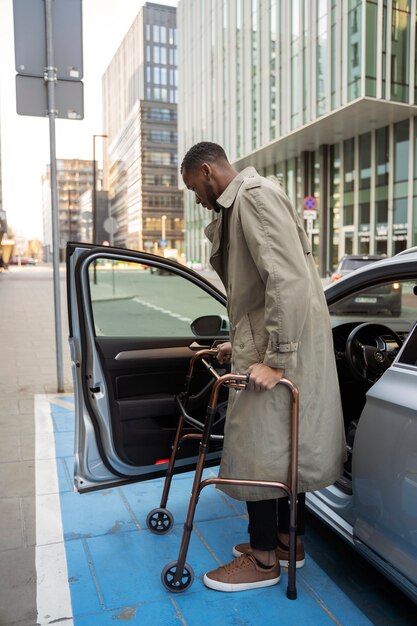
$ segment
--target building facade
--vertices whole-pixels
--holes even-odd
[[[344,254],[380,253],[390,255],[417,243],[417,105],[416,0],[211,0],[207,2],[180,0],[178,7],[180,88],[179,95],[179,159],[196,141],[211,140],[222,144],[237,170],[253,164],[262,175],[275,175],[306,222],[319,271],[324,277]],[[202,231],[208,217],[186,193],[185,210],[188,257],[207,262],[207,248]],[[304,200],[312,195],[316,209],[305,212]]]
[[[88,190],[93,190],[93,161],[76,159],[57,159],[56,163],[57,171],[57,194],[59,239],[60,261],[65,260],[66,241],[81,241],[81,225],[79,200],[81,195]],[[50,261],[52,252],[52,235],[50,173],[50,166],[48,165],[45,173],[42,177],[43,199],[43,227],[44,257],[46,261]],[[102,178],[102,172],[98,171],[96,185],[100,190]]]
[[[2,270],[3,264],[3,257],[2,240],[4,236],[7,232],[7,224],[6,213],[3,208],[2,193],[2,183],[1,152],[1,141],[0,144],[0,271]]]
[[[117,220],[117,231],[114,235],[115,245],[136,249],[143,249],[161,253],[167,248],[175,248],[181,255],[184,245],[183,197],[178,187],[177,170],[178,164],[177,123],[177,43],[176,8],[147,2],[141,10],[113,58],[103,77],[103,108],[104,132],[108,137],[108,154],[105,162],[106,186],[109,190],[111,216]]]

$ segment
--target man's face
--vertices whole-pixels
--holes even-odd
[[[216,190],[216,186],[210,166],[203,164],[202,166],[188,171],[185,168],[182,173],[183,180],[188,189],[194,192],[197,205],[198,204],[202,204],[202,206],[209,210],[220,211],[216,201],[219,196]]]

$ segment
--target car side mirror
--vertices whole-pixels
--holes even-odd
[[[201,338],[206,337],[214,338],[215,337],[228,337],[230,332],[230,323],[228,317],[221,315],[206,315],[198,318],[191,323],[191,329],[194,335]]]

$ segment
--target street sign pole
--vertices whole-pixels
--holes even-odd
[[[54,64],[53,29],[52,20],[52,4],[53,0],[45,0],[46,51],[46,65],[44,78],[47,84],[47,97],[49,124],[50,146],[50,162],[52,229],[53,259],[53,273],[54,295],[56,352],[57,382],[57,392],[64,392],[63,361],[61,306],[59,266],[59,232],[57,198],[56,144],[55,133],[55,120],[57,113],[55,103],[55,89],[57,78],[57,70]]]

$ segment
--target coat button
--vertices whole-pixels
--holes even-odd
[[[244,343],[240,343],[240,348],[244,349],[242,348],[244,348]]]

